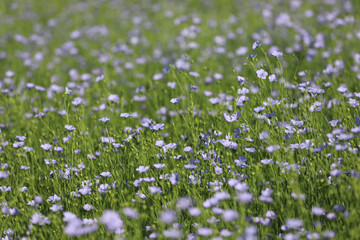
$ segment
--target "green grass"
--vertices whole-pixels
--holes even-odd
[[[359,115],[359,107],[348,104],[349,98],[360,99],[353,94],[359,92],[359,63],[355,62],[354,54],[360,53],[358,42],[360,4],[351,0],[352,8],[347,11],[340,0],[333,5],[318,1],[305,1],[295,12],[287,1],[178,1],[88,1],[2,0],[0,4],[0,52],[6,52],[6,57],[0,60],[0,144],[0,171],[10,175],[0,179],[1,192],[0,201],[4,214],[0,216],[1,234],[11,228],[14,232],[12,239],[111,239],[125,237],[129,239],[147,239],[151,233],[157,233],[157,239],[166,239],[164,231],[177,227],[160,221],[161,212],[166,209],[175,210],[183,239],[203,226],[214,229],[211,237],[217,237],[224,228],[234,233],[226,239],[250,239],[245,230],[251,226],[257,226],[257,239],[281,239],[291,232],[306,240],[309,232],[323,234],[331,229],[335,234],[334,239],[357,239],[359,234],[360,184],[357,173],[360,169],[358,153],[349,148],[360,148],[359,133],[350,133],[357,125],[355,117]],[[69,236],[63,231],[67,224],[63,219],[65,211],[74,213],[79,219],[96,219],[99,227],[96,232],[76,237]],[[229,198],[219,202],[218,208],[236,210],[240,216],[230,223],[202,204],[218,191],[229,193]],[[123,234],[111,233],[100,220],[105,210],[113,210],[119,213],[123,222]],[[245,182],[254,198],[246,205],[237,200],[238,191],[228,181],[233,178]],[[202,213],[197,217],[191,216],[188,210],[179,210],[175,205],[180,197],[190,197]],[[354,18],[354,23],[333,27],[334,19],[320,24],[316,18],[329,16],[333,11],[339,11],[336,19]],[[91,180],[92,194],[73,197],[71,192],[78,192],[84,180]],[[51,224],[42,225],[30,224],[32,215],[37,212],[48,217]],[[46,199],[55,194],[62,198],[57,204],[63,206],[63,210],[56,213],[48,209],[54,205]],[[302,229],[285,230],[283,226],[292,218],[303,220]],[[335,211],[337,217],[332,220],[312,213],[314,205],[323,208],[327,214]],[[259,68],[277,76],[276,83],[258,78],[256,72]],[[293,25],[286,27],[275,23],[280,13],[288,13]],[[322,70],[342,59],[344,66],[335,73],[327,74]],[[33,151],[13,147],[17,136],[26,136],[25,146],[32,147]],[[267,187],[273,190],[271,203],[265,203],[258,198]],[[268,226],[259,223],[269,210],[277,214]],[[176,143],[178,147],[166,151],[154,144],[161,139],[165,144]],[[249,91],[242,107],[235,100],[242,95],[237,91],[246,87]],[[164,123],[164,129],[152,130],[146,125],[145,117],[151,119],[150,123]],[[124,207],[131,207],[139,213],[139,218],[127,217],[123,211]],[[218,141],[227,137],[238,145],[235,149],[227,148]],[[238,121],[226,122],[223,114],[241,113]],[[118,185],[102,195],[98,190],[101,184],[114,184]],[[324,35],[324,48],[316,48],[314,44],[317,34]],[[285,55],[277,59],[268,51],[276,45]],[[37,208],[27,204],[38,195],[44,200]],[[123,147],[116,148],[110,143],[103,143],[101,137],[111,138]],[[326,92],[316,95],[310,94],[308,87],[322,88]],[[136,188],[136,179],[154,177],[156,181],[148,183],[144,181]],[[254,50],[250,49],[258,34],[263,45]],[[161,186],[162,194],[150,194],[149,186]],[[27,82],[42,86],[46,91],[25,88]],[[333,131],[339,128],[354,138],[342,140],[342,135]],[[235,160],[245,156],[247,167],[239,167]],[[166,177],[178,173],[179,183],[173,184]],[[179,58],[190,64],[189,69],[179,69]],[[75,107],[72,101],[77,97],[82,97],[85,103]],[[214,39],[219,36],[225,37],[227,43],[217,45]],[[329,178],[333,169],[341,169],[342,175]],[[345,84],[352,96],[340,92],[338,88]],[[315,102],[323,103],[321,110],[310,111]],[[150,166],[149,170],[142,174],[135,170],[140,166]],[[40,147],[45,143],[53,144],[53,148],[47,152]],[[113,94],[119,95],[119,101],[113,103],[107,98]],[[18,215],[8,215],[7,208],[17,208]],[[301,127],[291,125],[291,120],[305,121]],[[273,16],[268,19],[263,17],[264,10],[271,10]],[[336,212],[334,205],[346,206],[345,212]],[[247,47],[248,51],[241,55],[235,54],[240,47]],[[60,174],[70,169],[70,179],[63,179]],[[330,126],[329,120],[342,119],[336,127]],[[119,113],[136,113],[135,117],[123,118]],[[75,30],[82,32],[80,38],[70,39]],[[303,43],[306,33],[313,38],[310,44]],[[241,129],[241,138],[236,138],[233,134],[235,128]],[[91,204],[95,208],[89,212],[83,209],[84,204]],[[280,147],[274,153],[265,149],[271,145]],[[163,79],[153,81],[153,75],[163,73]],[[256,113],[253,109],[260,106],[266,107],[262,113]],[[162,170],[154,168],[155,163],[167,164]],[[246,77],[246,82],[242,85],[237,81],[238,76]],[[65,129],[65,125],[73,125],[77,129],[71,132]],[[273,159],[274,163],[266,165],[260,162],[265,159]],[[346,150],[335,150],[341,144],[349,144]],[[313,10],[313,17],[305,17],[305,10]],[[187,169],[183,166],[194,162],[196,169]],[[305,195],[306,199],[295,199],[293,193]],[[55,159],[57,164],[46,164],[44,159]],[[102,172],[111,172],[112,177],[99,177]],[[208,99],[217,97],[220,103],[212,104]],[[178,104],[171,104],[171,98],[181,98]],[[99,82],[95,80],[103,72],[105,79]],[[98,120],[104,117],[111,118],[106,124]],[[259,136],[263,132],[269,133],[267,140]],[[215,174],[216,166],[222,168],[222,174]],[[197,239],[210,239],[210,236],[197,235]],[[47,113],[45,117],[35,118],[39,112]],[[146,101],[137,101],[134,96],[145,97]],[[213,189],[213,183],[221,184],[221,189]],[[198,48],[189,48],[192,42],[198,43]],[[169,81],[178,85],[173,89],[168,86]],[[184,152],[186,146],[192,147],[193,152]],[[65,94],[65,86],[72,90],[71,94]],[[257,58],[249,59],[248,54],[257,54]],[[203,91],[211,91],[213,96],[206,96]],[[190,178],[201,180],[191,185]],[[62,147],[64,151],[56,152],[54,147]],[[256,152],[250,153],[246,148],[256,148]],[[36,55],[42,54],[42,60],[35,60]],[[8,71],[14,72],[14,76],[5,76]],[[190,90],[190,85],[198,87],[197,91]],[[64,109],[68,114],[61,116],[59,112]],[[20,187],[27,187],[29,191],[21,192]],[[280,103],[271,105],[269,98]],[[212,159],[205,158],[203,154],[213,155]],[[271,113],[275,114],[271,119],[264,116]],[[188,21],[176,23],[186,16]],[[140,193],[146,194],[145,200],[139,197]],[[216,136],[214,131],[222,132],[222,136]],[[201,77],[196,77],[190,72],[197,72]],[[222,74],[222,79],[216,79],[216,74]],[[306,133],[296,133],[306,127]],[[298,88],[308,81],[309,86]],[[135,91],[142,86],[146,91]],[[332,143],[330,132],[337,143]],[[215,216],[219,221],[209,221]],[[8,185],[12,191],[4,191]],[[324,146],[320,152],[313,151]],[[29,166],[27,171],[20,166]],[[70,134],[68,141],[62,140]],[[332,86],[324,87],[330,81]],[[82,149],[77,155],[75,149]],[[59,87],[59,92],[51,90]],[[328,106],[336,98],[335,104]]]

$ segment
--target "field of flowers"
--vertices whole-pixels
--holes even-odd
[[[360,239],[360,105],[360,2],[356,0],[185,0],[181,1],[79,0],[0,0],[0,235],[4,240],[17,239],[230,239],[246,240],[259,239]]]

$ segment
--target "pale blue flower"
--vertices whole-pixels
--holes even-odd
[[[123,229],[124,225],[122,220],[118,212],[111,210],[105,210],[101,218],[100,217],[100,222],[104,224],[105,225],[108,232],[119,232]]]
[[[16,148],[22,148],[20,147],[24,146],[25,143],[23,142],[15,142],[14,144],[13,142],[13,147]]]
[[[224,117],[227,122],[231,122],[238,121],[238,120],[241,115],[238,111],[236,114],[232,114],[231,117],[229,114],[225,113],[224,112]]]
[[[256,71],[257,77],[261,79],[266,79],[268,75],[268,74],[264,69],[260,69]]]
[[[180,182],[180,177],[178,173],[172,173],[169,179],[169,180],[173,186],[174,185],[175,185]]]
[[[215,168],[215,174],[219,175],[222,174],[222,170],[223,172],[222,168],[221,168],[217,166]]]
[[[240,76],[238,76],[237,79],[239,83],[243,85],[246,81],[246,79],[244,77]]]
[[[253,43],[252,48],[253,50],[261,46],[261,42],[257,40]]]
[[[50,150],[51,148],[52,150],[53,145],[46,143],[44,144],[42,144],[41,147],[43,149],[46,151]]]
[[[149,170],[149,166],[138,166],[140,167],[136,168],[136,172],[137,171],[140,173],[144,173],[148,171]]]
[[[80,97],[77,97],[73,99],[72,104],[75,106],[82,105],[84,101],[84,99]]]
[[[84,210],[89,211],[93,210],[94,209],[93,205],[89,204],[85,204],[83,207]]]
[[[139,215],[137,211],[136,210],[136,209],[128,207],[124,207],[126,208],[122,208],[124,209],[122,210],[125,216],[135,219],[138,219],[139,217]]]
[[[50,210],[56,213],[57,213],[63,210],[63,205],[59,205],[55,204],[49,208]]]
[[[171,210],[165,210],[160,213],[160,218],[161,222],[163,222],[165,224],[170,224],[177,220],[177,216],[175,212]]]
[[[53,203],[57,202],[61,200],[61,197],[57,196],[59,195],[54,194],[54,195],[49,197],[47,200],[48,201]]]
[[[115,103],[119,101],[120,99],[120,97],[118,95],[114,94],[110,95],[109,94],[108,100],[111,102]]]
[[[193,207],[195,208],[190,208],[189,210],[189,214],[194,217],[197,217],[201,215],[201,210],[199,208]]]
[[[317,206],[313,206],[311,210],[312,213],[316,216],[324,216],[326,212],[325,211],[323,208]]]
[[[184,149],[185,152],[192,152],[193,150],[190,146],[186,146]]]
[[[178,229],[167,229],[169,230],[165,230],[161,233],[163,233],[164,237],[171,239],[181,239],[183,237],[183,233]]]
[[[99,193],[102,194],[107,193],[110,189],[110,188],[109,184],[101,184],[98,189]]]
[[[98,120],[104,123],[111,121],[110,120],[110,118],[106,117],[102,117],[104,118],[101,118]]]
[[[161,169],[165,167],[167,165],[162,163],[161,163],[157,163],[153,165],[156,169]]]
[[[197,234],[200,236],[208,237],[212,235],[213,231],[213,229],[212,228],[202,227],[197,230]]]
[[[73,131],[76,130],[76,127],[75,127],[71,125],[65,125],[65,129],[69,131]]]
[[[110,177],[113,175],[109,172],[103,172],[99,174],[102,176],[105,177]]]
[[[174,104],[178,104],[180,101],[180,99],[178,98],[173,98],[169,101]]]
[[[303,221],[301,219],[291,218],[292,219],[287,219],[285,225],[287,229],[292,230],[292,229],[295,230],[300,229],[303,225]]]
[[[161,187],[153,186],[149,186],[149,192],[152,194],[157,194],[157,193],[161,194],[162,192],[162,191]]]
[[[96,78],[96,82],[99,82],[104,80],[105,78],[105,77],[102,73],[100,76],[99,74]]]
[[[130,117],[130,114],[128,113],[122,113],[121,112],[120,117],[126,118]]]
[[[30,222],[35,225],[39,225],[41,226],[46,224],[50,224],[50,221],[48,217],[44,216],[40,213],[37,212],[35,213],[31,216]]]
[[[276,75],[274,74],[270,75],[268,78],[269,82],[277,82],[277,78],[278,79]]]
[[[232,222],[236,220],[237,218],[238,220],[239,215],[237,211],[230,209],[226,209],[228,210],[224,210],[223,215],[222,213],[224,221],[228,222]]]
[[[277,57],[278,58],[284,55],[283,54],[281,51],[274,51],[270,54],[273,56]]]
[[[66,235],[72,237],[85,235],[97,231],[98,227],[97,223],[95,222],[90,223],[86,224],[85,221],[83,221],[75,216],[70,220],[66,220],[67,224],[64,228],[63,230]],[[65,212],[64,215],[65,217]]]

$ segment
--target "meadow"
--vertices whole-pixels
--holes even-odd
[[[246,0],[242,1],[228,0],[139,1],[121,0],[0,0],[0,235],[4,240],[17,239],[230,239],[242,240],[263,239],[360,239],[360,165],[359,156],[360,140],[360,2],[356,0]]]

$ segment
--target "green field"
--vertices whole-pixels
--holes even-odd
[[[245,0],[241,1],[219,0],[150,1],[108,0],[71,1],[67,0],[0,0],[0,210],[0,236],[4,239],[227,239],[360,239],[360,112],[360,2],[356,0]]]

